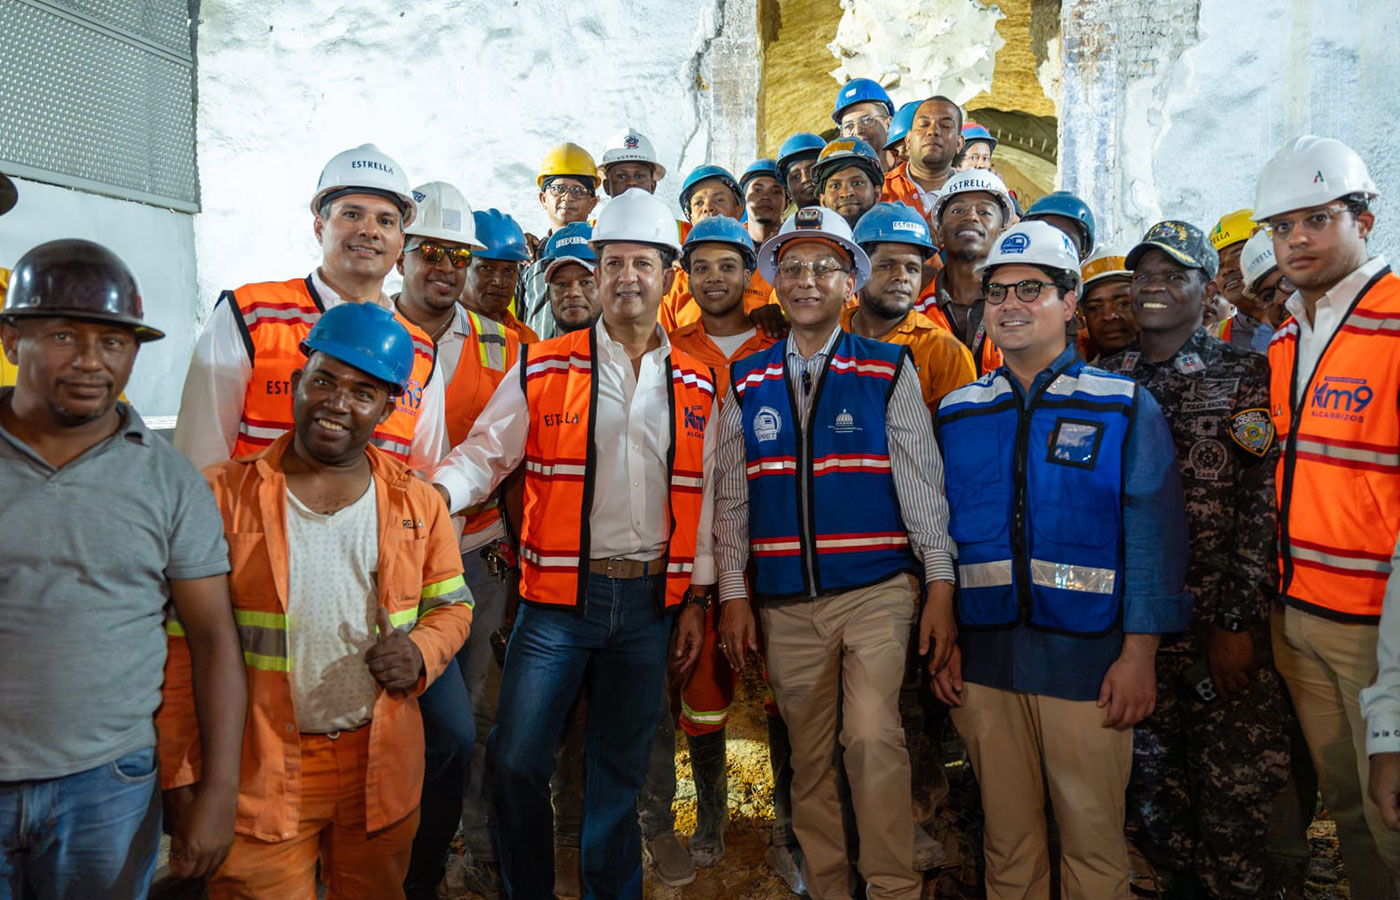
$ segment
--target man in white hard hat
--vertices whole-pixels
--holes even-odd
[[[478,737],[483,745],[494,705],[483,698],[492,632],[500,625],[506,603],[503,579],[489,568],[483,552],[507,537],[495,497],[463,518],[455,521],[465,578],[474,599],[472,631],[445,671],[418,699],[424,720],[426,759],[419,823],[405,885],[407,900],[432,900],[443,875],[446,854],[463,814],[464,786],[472,759],[484,763],[484,752],[473,753]],[[405,231],[405,246],[398,263],[404,289],[393,298],[399,314],[423,329],[434,340],[445,385],[446,437],[464,438],[493,390],[518,355],[519,339],[500,323],[467,310],[459,302],[471,253],[485,246],[476,236],[473,210],[457,188],[445,182],[429,182],[412,190],[419,213]],[[483,781],[472,780],[479,799]]]
[[[988,338],[984,322],[985,305],[979,268],[1012,218],[1013,205],[1004,183],[996,174],[987,170],[975,169],[959,173],[950,178],[932,205],[933,240],[944,252],[946,261],[933,280],[933,296],[923,300],[917,308],[925,315],[954,334],[972,353],[978,374],[989,372],[1001,364],[1000,350]]]
[[[847,847],[832,755],[838,718],[860,847],[858,866],[871,898],[918,898],[923,880],[914,870],[914,819],[909,801],[910,771],[898,705],[910,632],[919,613],[920,582],[925,579],[931,599],[925,610],[947,610],[945,621],[920,621],[920,652],[938,632],[937,654],[948,654],[943,636],[952,632],[953,546],[948,534],[941,462],[915,368],[906,348],[853,335],[840,329],[841,310],[869,277],[869,261],[840,214],[823,206],[799,209],[759,253],[759,267],[775,287],[793,328],[787,338],[732,365],[733,384],[722,408],[716,484],[716,555],[721,585],[720,645],[736,672],[757,649],[755,617],[744,572],[752,559],[769,676],[791,739],[793,826],[805,856],[805,886],[815,900],[849,897]]]
[[[1151,712],[1156,690],[1154,660],[1159,634],[1182,631],[1190,622],[1191,598],[1184,590],[1187,538],[1181,486],[1170,431],[1154,398],[1130,379],[1087,367],[1066,342],[1066,324],[1073,317],[1079,284],[1078,250],[1067,235],[1045,222],[1022,222],[1003,233],[982,266],[989,333],[1005,355],[1005,364],[944,398],[937,417],[938,436],[947,466],[947,493],[958,556],[957,643],[945,666],[934,671],[934,693],[950,707],[982,790],[986,892],[989,897],[1048,897],[1050,881],[1044,800],[1047,789],[1059,828],[1062,896],[1070,900],[1128,900],[1129,863],[1123,839],[1125,793],[1133,761],[1133,725]]]
[[[589,710],[582,883],[586,896],[641,898],[642,871],[636,804],[660,707],[671,625],[687,596],[710,594],[714,569],[708,546],[714,389],[709,369],[673,347],[655,320],[678,251],[673,218],[663,202],[635,188],[615,199],[601,212],[592,235],[604,314],[596,326],[522,348],[522,357],[490,399],[465,442],[457,446],[433,475],[451,510],[481,502],[523,460],[525,472],[521,546],[521,607],[507,655],[491,749],[502,879],[509,897],[550,897],[554,883],[552,814],[548,784],[569,708],[582,690],[595,700]],[[682,670],[695,663],[703,631],[703,610],[693,605],[680,612],[676,655]]]
[[[630,127],[609,139],[601,158],[602,186],[609,197],[617,197],[634,187],[639,187],[649,193],[654,193],[658,182],[665,177],[666,170],[660,161],[651,142],[643,135]]]
[[[1370,206],[1379,194],[1363,160],[1350,147],[1334,139],[1305,135],[1289,141],[1260,171],[1253,213],[1271,235],[1278,268],[1297,290],[1285,303],[1291,315],[1268,346],[1271,369],[1270,410],[1282,449],[1277,476],[1281,610],[1273,616],[1275,665],[1286,681],[1319,778],[1323,799],[1336,822],[1341,851],[1354,896],[1394,898],[1400,869],[1400,836],[1385,826],[1398,821],[1396,800],[1400,777],[1400,695],[1397,689],[1395,621],[1383,625],[1400,582],[1391,565],[1400,525],[1400,413],[1395,400],[1400,387],[1400,283],[1383,257],[1370,255],[1366,242],[1376,222]]]
[[[284,281],[253,283],[222,293],[195,347],[186,377],[173,442],[199,468],[261,450],[292,428],[291,372],[302,367],[299,345],[323,312],[342,303],[371,303],[393,310],[382,281],[397,262],[404,243],[403,229],[412,223],[418,209],[401,166],[371,143],[338,154],[325,165],[311,203],[314,233],[323,253],[320,264],[309,275]],[[431,337],[400,315],[399,319],[415,341],[414,369],[389,418],[374,431],[374,446],[418,470],[428,469],[440,458],[443,442],[443,391]]]

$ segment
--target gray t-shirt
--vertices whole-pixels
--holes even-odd
[[[168,443],[150,432],[126,404],[118,404],[126,423],[117,433],[57,470],[0,425],[0,696],[0,782],[54,778],[90,769],[155,743],[153,716],[160,702],[166,646],[162,611],[170,596],[168,580],[199,579],[230,571],[221,517],[212,493],[198,471]],[[0,389],[0,403],[5,403],[13,388]]]

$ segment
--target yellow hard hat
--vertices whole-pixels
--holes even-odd
[[[1253,216],[1253,211],[1249,209],[1240,209],[1223,216],[1209,234],[1209,239],[1217,252],[1230,245],[1248,240],[1257,229]]]
[[[583,147],[571,142],[566,142],[553,147],[546,155],[541,165],[536,183],[542,188],[546,179],[555,176],[571,176],[592,179],[595,187],[601,186],[602,180],[599,176],[594,159]]]

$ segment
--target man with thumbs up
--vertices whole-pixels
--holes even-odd
[[[231,592],[248,675],[249,708],[233,850],[208,887],[213,900],[314,896],[317,864],[333,898],[401,899],[415,831],[424,765],[423,732],[417,697],[443,671],[468,634],[471,604],[448,511],[427,483],[411,477],[407,466],[369,444],[376,428],[390,416],[414,366],[413,339],[390,311],[372,304],[346,304],[326,310],[301,344],[306,363],[291,375],[293,429],[256,455],[206,468],[230,542]],[[181,707],[168,700],[159,722],[163,770],[192,770],[198,762],[193,718],[166,714]],[[191,685],[175,666],[167,672],[167,696]]]

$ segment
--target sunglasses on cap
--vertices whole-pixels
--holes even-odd
[[[446,256],[451,260],[453,266],[460,269],[466,267],[471,257],[471,251],[467,248],[448,248],[435,242],[425,241],[408,250],[419,253],[424,262],[430,264],[435,264],[439,262]]]

